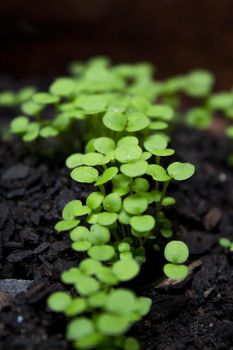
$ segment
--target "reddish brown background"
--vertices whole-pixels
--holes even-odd
[[[213,70],[217,76],[218,86],[222,88],[230,88],[233,84],[233,0],[87,0],[83,1],[77,0],[7,0],[0,3],[0,72],[7,72],[16,77],[22,78],[37,74],[51,75],[64,72],[66,64],[73,59],[83,59],[95,54],[109,54],[115,62],[122,61],[130,61],[147,60],[157,65],[159,78],[182,72],[194,67],[204,67]]]

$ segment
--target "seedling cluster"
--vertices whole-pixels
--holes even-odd
[[[178,102],[177,92],[184,92],[191,96],[200,98],[207,95],[212,85],[212,77],[206,71],[196,71],[181,77],[170,79],[162,83],[153,80],[153,68],[147,64],[110,66],[105,57],[91,60],[86,64],[76,63],[71,66],[72,78],[59,78],[52,83],[48,92],[30,92],[21,105],[22,114],[11,122],[11,131],[22,136],[24,141],[32,141],[39,137],[52,137],[71,130],[74,122],[78,119],[80,132],[85,145],[84,150],[71,154],[66,161],[66,165],[71,171],[71,177],[74,181],[92,186],[93,190],[83,203],[77,198],[66,204],[62,213],[62,219],[54,226],[58,232],[69,231],[71,246],[82,258],[80,264],[61,274],[63,283],[71,286],[71,293],[59,291],[51,295],[48,300],[49,307],[56,312],[63,312],[70,320],[67,327],[67,337],[77,349],[136,350],[141,349],[136,339],[125,335],[131,326],[149,312],[152,300],[135,294],[129,287],[125,288],[124,283],[129,282],[139,274],[146,257],[148,248],[158,250],[165,246],[164,257],[169,262],[164,265],[164,274],[171,279],[184,279],[188,273],[188,268],[184,264],[188,258],[188,247],[181,241],[170,241],[173,234],[172,225],[164,210],[168,206],[175,204],[175,199],[167,194],[168,187],[171,182],[187,180],[194,174],[195,169],[192,164],[168,160],[175,154],[175,150],[169,147],[169,128],[176,115],[173,108]],[[44,112],[49,107],[54,118],[46,119]]]

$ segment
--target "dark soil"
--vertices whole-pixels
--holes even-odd
[[[225,162],[229,150],[226,141],[204,133],[182,128],[173,135],[173,142],[179,160],[193,162],[197,168],[196,175],[189,181],[171,185],[171,191],[177,199],[177,203],[168,213],[173,222],[175,237],[182,239],[189,244],[191,254],[190,259],[191,274],[183,283],[172,285],[162,282],[159,287],[154,285],[140,288],[140,292],[153,298],[153,306],[150,315],[132,329],[132,333],[138,336],[144,350],[153,350],[233,349],[233,283],[232,256],[218,245],[218,238],[224,236],[233,238],[233,173]],[[85,198],[91,189],[84,186],[79,186],[70,180],[66,169],[55,159],[48,160],[29,154],[27,149],[19,141],[0,144],[0,229],[1,235],[0,262],[1,266],[0,295],[0,344],[2,350],[43,350],[52,349],[56,350],[71,349],[70,345],[64,340],[66,318],[49,312],[46,306],[46,298],[52,291],[62,288],[58,277],[62,271],[77,263],[79,256],[70,249],[66,234],[56,234],[53,228],[65,203],[74,198]],[[9,287],[8,279],[12,279],[12,295],[8,297]],[[18,290],[26,290],[30,284],[29,290],[14,296]],[[154,260],[154,271],[158,263]]]

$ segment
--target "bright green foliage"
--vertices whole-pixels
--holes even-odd
[[[186,163],[174,162],[168,166],[167,171],[170,177],[176,180],[180,181],[185,180],[189,178],[193,175],[195,171],[195,167],[191,164],[190,163]]]
[[[196,107],[189,110],[186,116],[187,120],[187,124],[193,127],[195,127],[199,129],[205,129],[209,127],[211,125],[212,121],[212,116],[209,110],[207,109],[202,108],[198,107]]]
[[[228,249],[231,251],[233,251],[233,242],[229,239],[225,238],[221,238],[219,241],[219,243],[223,248]]]
[[[75,168],[71,173],[71,175],[72,179],[78,182],[83,183],[92,183],[96,181],[98,177],[98,170],[93,168],[89,166],[80,166],[79,168]]]
[[[72,268],[61,276],[64,283],[73,284],[77,292],[89,307],[80,312],[80,318],[85,328],[87,323],[82,320],[89,311],[93,328],[88,335],[84,335],[79,339],[70,339],[75,341],[74,345],[77,349],[92,348],[112,337],[121,337],[130,327],[133,323],[141,318],[149,311],[150,303],[147,298],[138,298],[130,291],[116,289],[118,284],[132,280],[140,273],[140,266],[145,260],[145,248],[148,240],[156,241],[159,236],[165,239],[170,238],[173,234],[170,221],[165,216],[162,208],[175,203],[175,199],[166,195],[168,184],[173,180],[184,180],[192,176],[194,172],[194,166],[189,163],[173,162],[165,169],[160,163],[161,157],[173,155],[175,150],[168,148],[169,137],[165,134],[151,134],[149,123],[139,122],[139,114],[143,120],[148,119],[145,112],[151,107],[147,99],[133,98],[131,103],[128,99],[127,104],[140,107],[140,112],[124,114],[125,109],[122,105],[111,109],[104,114],[103,123],[107,128],[113,130],[112,138],[106,136],[90,139],[83,154],[77,153],[70,156],[66,163],[71,170],[71,178],[80,183],[93,183],[95,190],[87,198],[85,204],[76,199],[68,203],[63,210],[63,220],[56,225],[56,229],[60,231],[71,228],[70,236],[73,250],[86,254],[86,258],[82,261],[77,269]],[[188,250],[184,251],[184,247],[175,241],[177,246],[166,246],[165,255],[169,263],[164,266],[165,274],[170,277],[180,279],[186,277],[189,268],[182,264],[188,258]],[[171,108],[161,104],[155,112],[154,118],[158,116],[167,120],[172,116]],[[138,344],[134,339],[126,338],[120,347],[123,349],[138,348]],[[144,135],[130,136],[133,118],[137,128],[143,129]],[[76,316],[79,312],[79,302],[77,307],[78,311],[73,311]],[[68,334],[73,327],[72,323],[68,328]],[[99,311],[98,318],[95,313],[97,307]],[[64,310],[65,315],[71,311]]]
[[[164,268],[164,272],[169,278],[176,279],[182,279],[186,277],[188,273],[188,267],[182,264],[187,260],[189,255],[189,251],[188,248],[184,242],[180,241],[171,241],[166,245],[164,253],[165,257],[170,263],[165,265]]]
[[[11,131],[16,134],[18,134],[25,133],[27,130],[29,122],[29,119],[27,117],[22,116],[15,118],[11,123]]]
[[[81,259],[79,265],[62,273],[62,283],[72,286],[72,297],[64,292],[55,292],[48,300],[49,307],[56,312],[62,312],[68,317],[72,318],[67,327],[67,339],[71,341],[75,349],[108,349],[139,350],[139,344],[135,339],[124,335],[132,325],[146,315],[150,311],[151,300],[138,296],[132,291],[124,288],[124,284],[137,277],[146,258],[146,247],[164,243],[173,234],[171,223],[165,214],[164,208],[175,203],[175,199],[166,195],[169,182],[186,180],[194,174],[194,166],[189,163],[169,162],[169,157],[175,154],[175,150],[168,147],[170,139],[168,132],[173,120],[177,116],[172,106],[178,104],[178,98],[174,94],[181,92],[193,97],[202,98],[208,95],[213,82],[212,76],[206,71],[194,71],[189,74],[163,82],[154,81],[152,65],[142,63],[133,65],[123,64],[111,66],[109,60],[103,57],[98,57],[90,60],[85,64],[81,62],[73,63],[70,69],[73,76],[58,78],[50,86],[47,92],[27,91],[21,92],[20,108],[24,114],[12,121],[11,132],[21,136],[26,141],[32,141],[39,137],[53,137],[67,132],[74,142],[80,137],[73,133],[77,122],[84,152],[77,150],[67,158],[66,165],[71,171],[71,178],[78,183],[88,184],[92,192],[85,200],[74,199],[66,204],[62,212],[62,217],[55,227],[58,232],[69,231],[71,247]],[[180,279],[187,275],[188,269],[183,263],[188,259],[188,251],[184,243],[173,241],[166,246],[165,256],[169,263],[164,266],[165,274],[170,277]],[[14,95],[8,97],[8,104],[16,104]],[[162,163],[166,156],[166,168]]]
[[[40,92],[33,95],[32,100],[34,103],[44,105],[57,103],[59,100],[59,98],[55,96],[53,96],[47,93]]]
[[[53,84],[49,87],[51,88],[49,89],[51,94],[62,97],[67,97],[72,95],[73,93],[74,95],[76,85],[74,81],[70,78],[60,78],[56,80],[55,80]]]
[[[51,295],[48,299],[48,305],[53,311],[60,312],[65,311],[67,307],[71,304],[72,299],[69,294],[68,294],[65,292],[55,292],[55,293]]]

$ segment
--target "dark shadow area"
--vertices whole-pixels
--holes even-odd
[[[25,1],[11,0],[1,4],[0,21],[0,38],[1,42],[0,61],[0,70],[3,74],[7,72],[15,77],[22,78],[37,74],[50,75],[63,73],[68,62],[75,59],[83,59],[96,54],[106,54],[112,57],[114,62],[148,60],[157,66],[159,79],[175,73],[184,72],[191,68],[202,67],[211,69],[217,76],[218,86],[222,88],[230,88],[233,80],[232,64],[233,60],[232,40],[233,36],[233,0],[136,0],[132,1],[114,0],[81,0]]]

